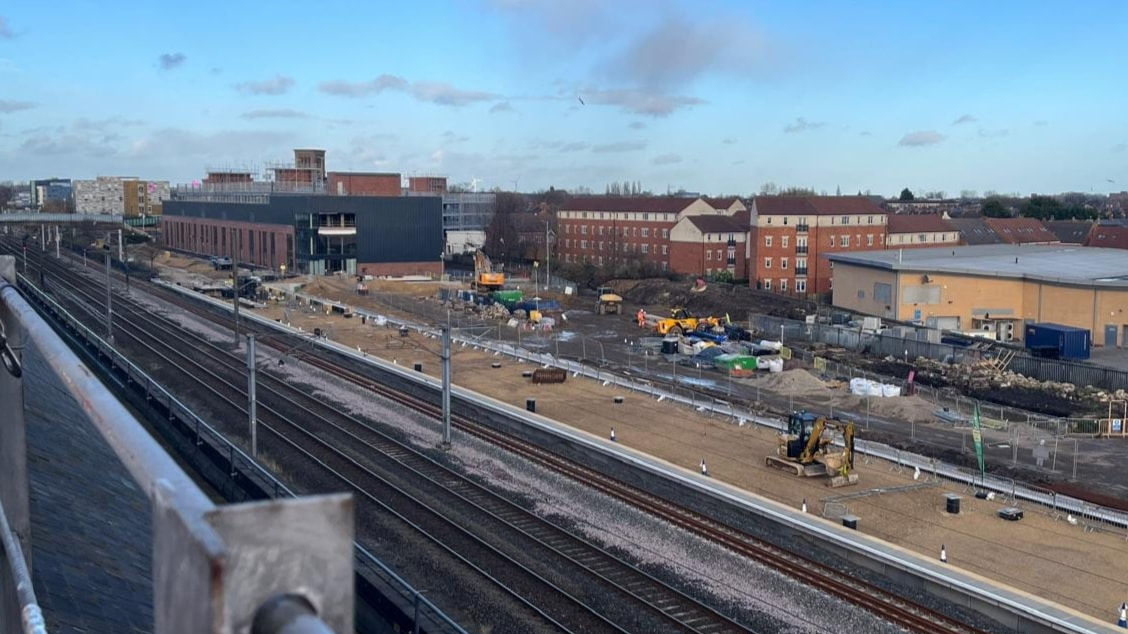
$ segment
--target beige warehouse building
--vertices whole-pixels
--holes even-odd
[[[1056,245],[992,245],[831,254],[833,273],[833,305],[867,314],[949,330],[968,332],[985,332],[999,340],[1021,340],[1024,323],[1050,322],[1091,330],[1094,345],[1125,346],[1128,339],[1128,250]]]

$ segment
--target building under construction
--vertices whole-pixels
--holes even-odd
[[[241,263],[317,275],[340,272],[375,275],[441,275],[444,245],[443,204],[440,194],[403,196],[399,174],[375,173],[326,172],[324,150],[298,149],[293,164],[267,164],[264,179],[255,168],[210,168],[204,180],[176,188],[164,207],[161,236],[168,247],[207,256],[231,256]]]

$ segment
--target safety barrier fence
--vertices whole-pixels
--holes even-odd
[[[455,344],[491,351],[527,363],[560,368],[577,377],[583,376],[606,385],[689,407],[698,412],[740,425],[753,424],[780,431],[786,428],[785,421],[768,416],[757,410],[736,405],[729,399],[720,398],[675,385],[661,385],[624,374],[623,366],[613,363],[629,346],[581,337],[576,338],[585,343],[567,342],[562,350],[575,351],[577,345],[591,346],[591,353],[566,357],[541,350],[544,337],[534,334],[531,338],[519,339],[521,328],[498,327],[497,322],[470,317],[450,316]],[[855,449],[862,460],[880,459],[889,463],[891,469],[915,471],[918,467],[924,477],[952,482],[970,491],[991,492],[1015,504],[1034,504],[1038,510],[1054,516],[1071,515],[1084,521],[1087,529],[1112,531],[1120,534],[1128,529],[1128,514],[1019,482],[1015,479],[980,473],[876,442],[857,439]],[[401,312],[418,316],[431,323],[439,322],[438,313],[425,299],[388,296],[389,304]],[[357,308],[356,313],[372,319],[383,317],[394,327],[405,327],[434,339],[441,335],[437,327],[423,323],[392,317],[386,313]],[[319,344],[360,360],[372,361],[366,353],[333,341],[321,340]],[[298,331],[265,318],[256,318],[264,325]],[[229,310],[230,304],[208,300]],[[170,286],[184,293],[191,291]],[[507,335],[511,340],[495,338]],[[539,349],[525,347],[531,343]]]
[[[155,633],[247,631],[253,619],[262,618],[279,632],[352,632],[354,617],[354,568],[359,565],[365,578],[390,600],[413,611],[415,631],[465,633],[464,629],[354,540],[353,502],[351,495],[298,496],[288,487],[57,302],[20,276],[20,287],[58,317],[119,375],[165,409],[169,418],[192,432],[196,448],[209,447],[215,455],[225,457],[232,481],[238,476],[250,481],[242,490],[260,490],[267,500],[216,507],[102,384],[85,372],[81,362],[11,286],[4,289],[2,308],[19,305],[22,325],[33,324],[33,339],[81,403],[89,404],[85,410],[139,484],[151,489],[154,519],[154,595]],[[278,615],[310,616],[306,606],[312,605],[318,618],[280,622]],[[3,466],[15,462],[4,442]],[[21,518],[25,536],[31,521],[25,510]],[[26,470],[23,475],[23,506],[27,506]],[[0,376],[0,396],[9,381]],[[209,576],[211,568],[224,570],[222,575]],[[307,540],[309,534],[318,534],[317,544]],[[12,507],[5,496],[4,508]]]

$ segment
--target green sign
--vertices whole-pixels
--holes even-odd
[[[972,423],[972,430],[974,445],[979,467],[981,474],[985,474],[985,470],[983,454],[979,406],[976,402]]]

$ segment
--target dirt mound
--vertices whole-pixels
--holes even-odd
[[[716,283],[708,283],[705,290],[701,292],[691,291],[694,283],[688,280],[674,282],[663,279],[648,279],[639,281],[631,286],[614,284],[628,302],[645,307],[650,312],[666,315],[671,307],[683,307],[698,315],[724,316],[727,312],[734,320],[744,320],[748,313],[766,314],[796,319],[801,319],[816,310],[814,304],[807,301],[736,285]]]
[[[907,422],[911,421],[926,422],[933,420],[933,412],[939,407],[917,396],[885,397],[870,397],[869,402],[869,410],[873,416],[881,418]],[[866,398],[852,395],[845,395],[839,406],[854,412],[866,412]]]
[[[824,382],[807,371],[802,369],[796,369],[777,373],[771,373],[766,377],[761,379],[763,388],[785,395],[820,395],[832,391]]]

